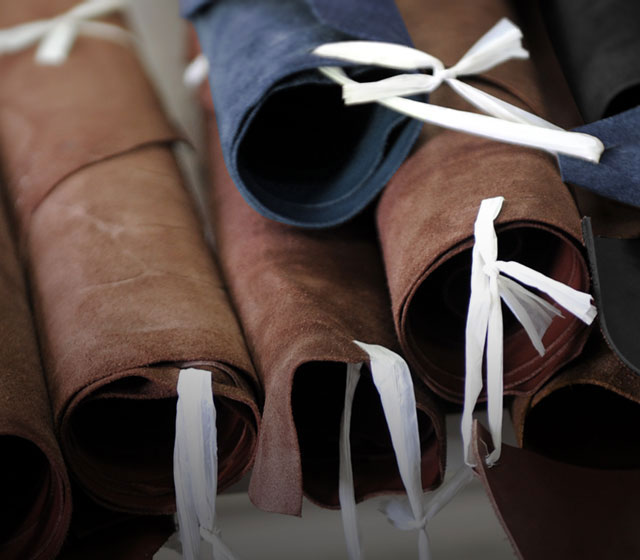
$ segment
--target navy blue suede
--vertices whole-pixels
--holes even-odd
[[[236,186],[250,205],[266,217],[292,225],[315,228],[335,226],[354,216],[375,198],[407,156],[423,124],[375,104],[347,107],[342,102],[341,89],[319,73],[316,68],[325,65],[348,66],[314,57],[310,52],[324,42],[359,39],[410,44],[409,36],[393,0],[183,0],[182,10],[194,23],[202,49],[211,63],[210,82],[225,161]],[[359,69],[354,74],[359,80],[374,79],[387,75],[373,69]]]
[[[640,106],[634,108],[605,119],[574,129],[596,136],[601,139],[606,148],[598,165],[566,156],[560,156],[559,161],[563,180],[588,189],[600,195],[614,199],[624,203],[640,207]]]

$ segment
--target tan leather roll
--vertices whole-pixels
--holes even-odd
[[[77,39],[67,61],[59,67],[36,66],[33,49],[0,58],[0,154],[28,265],[55,422],[68,465],[87,492],[104,506],[136,513],[165,513],[175,510],[172,473],[177,377],[180,368],[191,366],[212,370],[218,410],[219,485],[222,489],[238,479],[250,466],[255,450],[258,415],[258,383],[238,324],[205,241],[170,146],[178,136],[170,126],[132,48],[103,39],[82,36]],[[59,14],[75,4],[71,0],[32,0],[6,5],[0,14],[0,28]]]

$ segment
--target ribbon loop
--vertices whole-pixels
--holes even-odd
[[[344,98],[346,104],[373,102],[392,96],[405,96],[435,91],[444,81],[450,82],[461,76],[481,73],[512,58],[528,58],[529,54],[521,45],[522,34],[520,29],[504,17],[488,32],[473,45],[453,67],[446,68],[441,60],[434,56],[409,47],[388,43],[357,41],[347,41],[323,45],[314,50],[315,54],[361,64],[373,65],[402,70],[433,70],[433,76],[419,75],[409,75],[403,79],[392,78],[368,83],[355,83],[344,89]]]
[[[20,51],[39,43],[35,58],[37,63],[43,65],[59,65],[65,61],[79,33],[121,42],[131,39],[129,33],[117,25],[92,21],[96,18],[102,17],[125,9],[130,0],[86,0],[60,15],[48,20],[40,20],[18,25],[12,28],[0,30],[0,55]]]
[[[580,292],[517,262],[506,262],[497,260],[498,242],[494,224],[504,201],[503,196],[482,200],[474,227],[475,242],[472,253],[471,290],[465,340],[465,395],[462,420],[462,432],[466,465],[474,466],[470,461],[470,446],[472,430],[472,415],[482,387],[482,372],[486,346],[487,398],[488,404],[489,426],[495,450],[486,458],[488,466],[492,465],[500,458],[503,405],[503,344],[501,300],[504,300],[524,329],[539,354],[544,355],[542,338],[555,317],[562,315],[558,309],[522,285],[533,287],[548,294],[564,308],[584,322],[590,324],[596,316],[596,309],[590,294]]]

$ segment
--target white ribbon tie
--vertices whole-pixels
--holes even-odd
[[[503,329],[501,303],[502,299],[523,327],[532,343],[541,356],[545,354],[542,338],[555,316],[561,316],[560,311],[545,300],[525,288],[522,284],[535,288],[545,293],[568,311],[587,324],[591,324],[597,312],[590,294],[578,291],[517,262],[497,261],[498,241],[493,222],[500,213],[504,200],[503,196],[482,200],[474,228],[475,242],[472,253],[471,292],[465,335],[465,391],[463,413],[461,425],[466,465],[474,466],[470,458],[473,412],[483,385],[482,371],[486,348],[487,395],[489,428],[495,448],[486,459],[488,465],[492,466],[500,457],[501,449],[503,402]]]
[[[349,78],[340,67],[321,67],[319,71],[343,87],[343,97],[346,104],[376,102],[408,116],[447,128],[506,142],[540,149],[557,154],[563,154],[597,163],[605,147],[600,140],[588,134],[566,131],[541,118],[458,80],[458,76],[477,75],[511,59],[525,59],[530,55],[521,45],[522,31],[508,19],[503,18],[471,47],[458,63],[448,69],[437,57],[403,45],[370,41],[349,41],[324,44],[312,51],[318,56],[360,64],[378,66],[401,70],[432,70],[433,74],[402,74],[375,82],[359,83]],[[432,92],[440,86],[444,82],[478,109],[489,116],[437,106],[403,98],[407,96]]]
[[[421,468],[421,455],[416,406],[413,382],[406,362],[397,354],[381,346],[353,341],[369,355],[370,370],[373,382],[379,394],[387,423],[401,478],[406,489],[411,518],[420,521],[424,516],[422,497]],[[357,519],[352,470],[350,441],[349,437],[352,406],[356,387],[360,377],[360,371],[363,364],[348,364],[344,408],[341,425],[339,494],[348,553],[351,560],[358,560],[362,558],[361,537]],[[421,524],[419,540],[420,560],[429,560],[428,539],[425,526]]]
[[[0,55],[21,51],[39,43],[35,58],[37,63],[41,65],[60,65],[66,60],[75,40],[79,34],[106,39],[121,43],[128,43],[131,39],[130,33],[119,26],[93,20],[125,9],[130,0],[86,0],[63,14],[47,20],[39,20],[22,24],[8,29],[0,30]]]
[[[178,382],[178,398],[176,418],[176,430],[174,454],[174,475],[179,529],[184,560],[200,560],[203,541],[210,543],[212,550],[212,558],[216,560],[234,560],[233,554],[221,539],[220,533],[215,524],[215,503],[217,491],[218,462],[217,449],[216,412],[213,400],[211,373],[207,371],[191,368],[180,371]]]

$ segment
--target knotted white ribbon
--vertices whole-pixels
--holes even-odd
[[[587,324],[591,324],[597,313],[590,294],[578,291],[517,262],[497,261],[498,246],[494,223],[501,210],[504,197],[482,200],[474,228],[475,242],[472,253],[471,292],[465,335],[465,365],[466,371],[464,405],[461,425],[466,465],[474,466],[470,459],[470,447],[472,432],[472,415],[483,385],[482,375],[485,347],[486,356],[488,417],[494,449],[485,460],[490,467],[499,459],[501,451],[503,402],[503,329],[501,303],[501,298],[522,325],[539,354],[544,355],[543,336],[555,316],[561,315],[559,310],[525,288],[522,284],[533,287],[545,293],[568,311]]]
[[[402,481],[407,493],[409,508],[413,519],[422,520],[424,516],[422,497],[421,468],[421,455],[416,406],[413,384],[407,364],[400,356],[384,347],[353,341],[368,354],[372,379],[380,397]],[[359,380],[362,363],[348,365],[344,408],[341,424],[340,447],[339,494],[343,523],[349,558],[355,560],[362,559],[361,538],[357,518],[351,462],[351,452],[349,436],[352,406],[356,387]],[[428,539],[425,526],[421,526],[419,541],[420,560],[429,560]]]
[[[324,44],[312,51],[318,56],[362,64],[405,70],[431,69],[434,74],[403,74],[375,82],[359,83],[349,78],[342,69],[335,67],[323,67],[318,70],[343,87],[343,98],[347,104],[370,102],[374,101],[408,116],[437,125],[468,133],[575,157],[597,163],[605,147],[598,138],[587,134],[566,131],[547,121],[461,81],[456,77],[481,73],[507,60],[515,58],[528,58],[529,54],[522,46],[520,29],[504,17],[488,32],[451,68],[446,68],[438,58],[410,47],[388,43],[361,41],[349,41]],[[405,96],[431,92],[438,88],[444,81],[477,108],[490,116],[451,109],[402,98]]]
[[[450,480],[446,481],[439,489],[429,494],[424,495],[422,508],[425,514],[420,518],[416,518],[409,501],[405,499],[401,500],[396,499],[388,501],[382,506],[381,510],[395,527],[403,531],[418,530],[428,538],[426,528],[428,522],[432,519],[449,503],[454,499],[457,494],[473,480],[474,476],[473,470],[464,464]],[[425,556],[420,556],[421,560],[430,560],[429,546]]]
[[[17,52],[39,43],[35,58],[37,63],[43,65],[60,65],[66,60],[75,40],[79,34],[102,38],[125,44],[131,40],[131,35],[124,29],[116,25],[91,20],[125,9],[130,0],[86,0],[63,14],[47,20],[39,20],[19,25],[8,29],[0,30],[0,55],[10,53]]]
[[[216,560],[234,560],[233,554],[220,538],[220,533],[215,524],[215,506],[218,470],[216,418],[216,412],[213,400],[211,372],[191,368],[180,371],[177,388],[178,394],[174,456],[174,477],[179,529],[184,560],[199,560],[203,540],[209,542],[212,548],[212,557]]]

